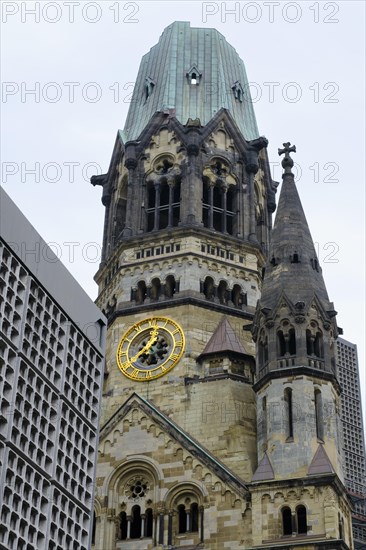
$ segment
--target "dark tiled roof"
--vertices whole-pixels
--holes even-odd
[[[200,357],[211,354],[215,354],[225,352],[232,352],[244,355],[247,355],[245,350],[231,326],[227,318],[223,316],[223,318],[210,339]]]

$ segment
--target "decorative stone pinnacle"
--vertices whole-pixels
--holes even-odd
[[[296,152],[296,147],[295,145],[291,146],[290,142],[285,142],[287,143],[283,143],[283,149],[278,149],[278,154],[280,155],[285,154],[281,164],[285,171],[284,174],[292,174],[291,168],[293,167],[294,163],[293,159],[290,156],[290,152]]]

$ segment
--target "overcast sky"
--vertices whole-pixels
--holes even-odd
[[[365,5],[364,1],[330,2],[84,2],[80,0],[75,2],[2,2],[2,117],[1,136],[2,180],[4,188],[93,299],[98,295],[93,276],[98,267],[104,215],[100,188],[94,188],[87,182],[91,175],[107,171],[117,130],[123,128],[140,59],[157,41],[165,27],[175,20],[191,21],[191,26],[216,27],[235,48],[245,63],[260,133],[268,138],[274,179],[280,181],[281,173],[277,149],[286,141],[296,144],[297,184],[318,254],[330,297],[339,313],[337,322],[344,330],[344,337],[358,345],[362,381],[365,386],[364,324],[365,180],[364,160],[365,90]]]

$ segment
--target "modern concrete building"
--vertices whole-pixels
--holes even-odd
[[[353,502],[354,507],[353,520],[353,528],[355,549],[366,550],[366,472],[365,443],[363,423],[359,367],[357,352],[357,346],[343,338],[337,338],[337,370],[338,378],[342,388],[342,393],[341,397],[342,407],[341,415],[343,428],[344,464],[345,483]]]
[[[99,412],[104,368],[105,318],[4,191],[0,189],[0,260],[0,541],[0,549],[71,550],[88,550],[90,543]]]
[[[99,286],[98,304],[108,317],[106,364],[97,475],[95,550],[178,548],[220,550],[258,549],[353,550],[351,503],[344,484],[340,408],[341,390],[336,374],[335,352],[337,335],[336,312],[328,295],[292,172],[294,147],[286,142],[282,150],[283,181],[275,223],[271,223],[278,183],[272,180],[267,155],[267,140],[259,135],[244,66],[234,49],[216,29],[190,27],[189,22],[175,22],[165,29],[159,41],[142,59],[125,128],[118,132],[108,173],[91,178],[94,185],[101,185],[105,216],[102,262],[95,278]]]

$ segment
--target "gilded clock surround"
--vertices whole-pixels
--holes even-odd
[[[117,364],[124,375],[129,378],[136,381],[148,381],[159,378],[171,370],[179,361],[184,353],[185,339],[182,328],[174,321],[165,317],[151,317],[135,323],[124,335],[121,339],[117,349]]]

